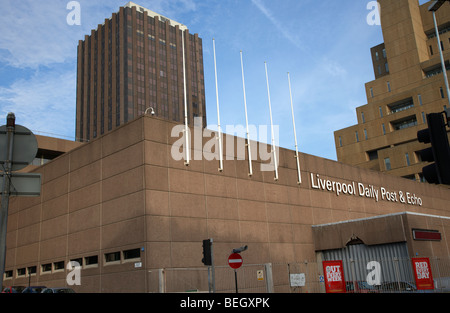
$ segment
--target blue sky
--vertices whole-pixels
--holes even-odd
[[[371,65],[370,48],[383,42],[381,26],[367,24],[368,0],[321,1],[306,0],[136,0],[138,4],[188,26],[191,33],[198,33],[203,40],[206,95],[208,123],[214,129],[217,119],[212,38],[215,38],[221,125],[245,125],[244,107],[240,57],[240,49],[243,53],[249,124],[270,125],[264,62],[267,62],[274,124],[279,125],[280,146],[294,150],[294,144],[287,72],[290,71],[298,140],[300,152],[335,160],[336,156],[333,131],[356,124],[355,107],[366,104],[364,84],[374,79],[373,69]],[[81,25],[68,25],[66,19],[71,11],[67,9],[68,0],[22,1],[3,0],[0,22],[0,117],[5,125],[7,112],[16,113],[16,123],[28,127],[37,134],[48,135],[74,140],[75,128],[77,43],[128,1],[108,0],[80,0]]]

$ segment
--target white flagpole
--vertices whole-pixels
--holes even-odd
[[[243,90],[244,96],[245,116],[246,122],[247,142],[248,155],[249,163],[249,176],[253,176],[252,163],[251,148],[250,144],[249,131],[248,119],[247,110],[246,94],[245,87],[245,83],[244,70],[243,63],[242,50],[240,51],[241,63],[242,72]]]
[[[294,110],[293,105],[292,94],[290,77],[290,73],[288,72],[289,89],[290,95],[291,106],[292,116],[293,128],[294,132],[295,144],[295,152],[296,152],[295,156],[297,164],[298,181],[298,185],[302,183],[301,178],[301,173],[299,159],[298,147],[296,131],[294,115]]]
[[[274,178],[277,182],[278,178],[278,165],[276,152],[275,147],[275,142],[273,125],[272,114],[271,103],[270,94],[269,83],[267,67],[267,62],[265,62],[266,79],[267,83],[267,87],[269,104],[269,109],[271,125],[272,145],[272,150],[274,161],[274,166],[275,176]]]
[[[218,89],[217,75],[216,56],[215,43],[215,39],[213,37],[213,42],[214,62],[215,73],[216,93],[217,108],[218,122],[218,132],[219,138],[218,136],[219,144],[219,171],[222,172],[223,170],[223,165],[222,136],[220,120],[219,98]]]
[[[184,30],[182,30],[182,37],[183,67],[184,89],[184,103],[185,133],[185,165],[189,167],[190,161],[190,151],[189,138],[188,117],[187,98],[186,77],[186,70],[185,51],[184,34]]]

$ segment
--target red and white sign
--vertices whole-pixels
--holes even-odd
[[[232,253],[229,257],[228,259],[228,263],[231,268],[236,269],[240,268],[242,266],[243,262],[243,260],[240,254],[236,253]]]
[[[418,290],[427,290],[434,289],[434,285],[431,268],[430,263],[428,258],[412,258],[413,268],[416,282],[416,286]]]
[[[345,281],[343,267],[341,259],[334,261],[323,261],[324,278],[326,290],[327,293],[345,293],[346,291]]]

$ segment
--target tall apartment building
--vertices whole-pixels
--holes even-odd
[[[371,48],[375,79],[365,85],[367,97],[367,104],[356,108],[358,124],[335,132],[335,141],[338,161],[419,181],[423,180],[422,168],[426,163],[421,161],[417,152],[428,147],[417,140],[417,131],[426,128],[426,114],[442,111],[449,105],[442,70],[432,14],[428,11],[431,1],[420,6],[418,0],[379,0],[381,8],[380,16],[384,43]],[[450,68],[450,2],[446,2],[436,13],[436,17],[440,35],[440,44],[443,50],[447,73]]]
[[[184,79],[183,56],[185,60],[186,76],[186,89],[189,125],[193,123],[193,117],[203,117],[203,126],[206,126],[206,116],[202,40],[197,34],[190,34],[186,26],[133,3],[129,2],[117,12],[113,14],[82,40],[79,41],[78,50],[76,127],[76,136],[79,141],[89,141],[126,123],[145,113],[148,108],[152,108],[156,116],[172,121],[184,122]],[[183,37],[185,50],[183,54],[182,43]]]

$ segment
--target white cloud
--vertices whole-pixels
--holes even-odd
[[[72,51],[67,48],[71,46],[66,44],[67,39],[64,33],[67,26],[66,21],[66,7],[65,3],[60,6],[50,1],[46,2],[40,1],[8,1],[2,4],[2,9],[3,13],[0,22],[0,28],[2,31],[0,38],[0,49],[8,50],[10,54],[4,54],[6,62],[15,67],[23,68],[28,67],[35,68],[39,65],[46,65],[57,62],[63,62]]]
[[[16,116],[16,123],[25,126],[33,131],[49,133],[57,135],[61,137],[74,137],[75,129],[75,97],[76,75],[75,71],[60,72],[56,71],[47,71],[49,72],[36,74],[28,80],[22,79],[15,82],[10,87],[0,87],[0,117],[6,117],[8,112],[13,112]]]

